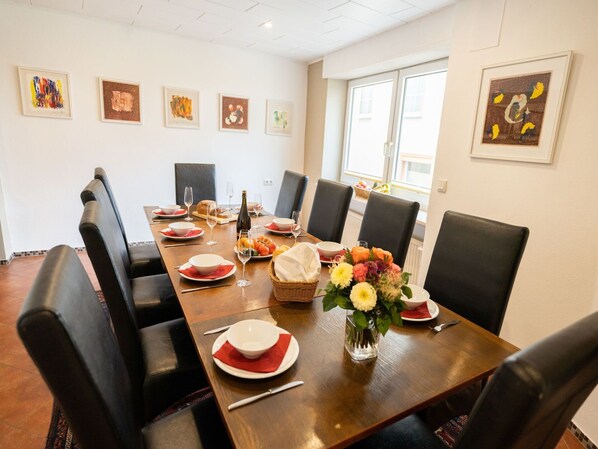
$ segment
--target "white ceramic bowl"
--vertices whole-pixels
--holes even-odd
[[[221,265],[224,260],[221,256],[214,254],[202,254],[193,256],[189,259],[189,263],[201,274],[209,274],[213,272]]]
[[[184,236],[188,234],[194,227],[194,223],[190,222],[174,222],[169,225],[169,228],[178,236]]]
[[[405,304],[406,308],[410,310],[414,309],[418,307],[428,300],[430,297],[429,293],[421,287],[414,284],[408,284],[412,292],[412,298],[407,298],[404,294],[401,299]]]
[[[275,345],[279,338],[279,333],[277,328],[272,324],[266,321],[250,319],[238,322],[232,325],[228,330],[227,339],[231,345],[241,353],[245,357],[249,359],[254,359],[260,356]]]
[[[160,205],[159,207],[162,212],[167,215],[171,215],[175,213],[176,211],[180,209],[179,205],[174,204],[172,205]]]
[[[273,223],[277,226],[279,230],[283,231],[290,230],[293,224],[294,224],[294,220],[293,219],[283,218],[275,218],[274,220],[273,218]]]
[[[324,257],[332,259],[333,258],[340,253],[344,246],[339,243],[330,241],[324,241],[316,243],[316,246],[320,254]]]

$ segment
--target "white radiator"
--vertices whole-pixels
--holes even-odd
[[[403,269],[406,272],[411,273],[410,282],[416,284],[417,284],[418,280],[421,261],[423,249],[423,242],[419,240],[411,239],[411,240]]]

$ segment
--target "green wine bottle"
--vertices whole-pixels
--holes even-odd
[[[247,197],[246,192],[244,189],[242,192],[242,201],[239,213],[237,220],[237,235],[241,230],[249,231],[251,228],[251,220],[248,209],[247,202]]]

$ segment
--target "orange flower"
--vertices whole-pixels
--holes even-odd
[[[351,254],[353,261],[354,265],[355,264],[369,260],[370,252],[368,248],[360,247],[353,247],[351,250]]]
[[[387,263],[387,264],[391,264],[393,262],[393,258],[392,254],[388,251],[384,250],[383,249],[374,247],[372,250],[375,258],[383,261]]]

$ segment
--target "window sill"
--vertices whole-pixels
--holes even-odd
[[[427,217],[427,211],[420,210],[417,216],[416,223],[413,234],[413,238],[417,240],[424,241],[426,223]],[[349,210],[354,213],[363,216],[367,202],[367,199],[359,197],[354,196],[351,201]]]

